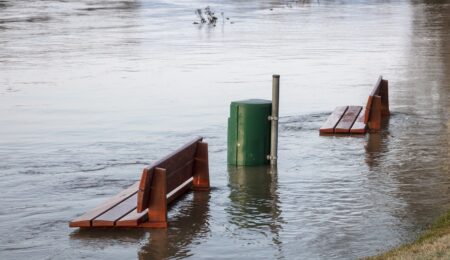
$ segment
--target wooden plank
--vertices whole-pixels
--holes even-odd
[[[154,163],[152,166],[155,167],[166,169],[167,173],[173,171],[179,168],[189,161],[192,160],[195,154],[198,142],[202,141],[202,137],[198,137],[183,146],[172,153],[166,156],[162,159]]]
[[[379,95],[381,98],[381,113],[382,117],[385,117],[390,115],[389,104],[389,98],[388,81],[383,79],[381,82],[380,90],[379,91]]]
[[[341,107],[336,107],[335,109],[324,124],[320,129],[320,134],[334,133],[334,129],[341,119],[344,114],[348,108],[348,106],[339,106]]]
[[[167,227],[167,193],[166,170],[161,168],[155,168],[153,179],[150,189],[151,189],[150,199],[148,209],[148,221],[145,223],[155,223],[162,226]]]
[[[169,193],[167,195],[167,204],[170,204],[192,187],[193,177],[190,177],[190,178],[173,190]]]
[[[370,114],[370,109],[372,105],[373,100],[373,96],[369,96],[366,105],[364,112],[364,123],[367,124],[369,120]]]
[[[139,226],[144,223],[148,220],[148,210],[145,210],[140,213],[139,214],[136,209],[115,222],[115,226],[122,227],[135,227]],[[190,189],[192,185],[193,177],[191,177],[171,192],[166,195],[167,200],[167,204],[169,204],[176,200],[180,196]],[[156,225],[158,227],[162,225]]]
[[[167,173],[167,192],[169,193],[176,188],[186,181],[188,179],[192,177],[193,173],[193,166],[194,160],[192,157],[192,160],[188,161],[186,164],[175,170],[169,173]]]
[[[370,110],[370,115],[368,123],[368,128],[371,130],[379,130],[381,127],[381,97],[379,96],[374,96],[372,106]]]
[[[374,96],[379,95],[380,88],[382,83],[383,77],[380,75],[375,84],[370,95],[370,96]]]
[[[146,168],[145,167],[141,176],[141,180],[139,186],[138,196],[137,203],[137,212],[141,212],[145,210],[148,206],[150,190],[146,187],[150,187],[152,179],[154,168]]]
[[[148,210],[145,210],[139,213],[138,213],[136,209],[135,209],[117,221],[116,220],[115,226],[122,227],[136,227],[141,224],[148,220]]]
[[[196,153],[194,161],[193,174],[193,178],[194,176],[193,182],[194,190],[201,191],[206,191],[210,190],[209,171],[208,147],[208,144],[204,142],[199,142],[198,144]]]
[[[137,201],[137,193],[122,202],[101,215],[92,220],[92,226],[95,227],[109,227],[114,226],[116,221],[120,219],[132,211],[136,209]]]
[[[373,99],[374,96],[378,95],[379,92],[382,84],[383,79],[382,76],[379,76],[379,77],[373,88],[371,93],[368,98],[365,108],[366,108],[365,110],[364,123],[367,124],[369,120],[371,110]]]
[[[351,128],[353,124],[357,118],[362,108],[361,106],[349,106],[345,113],[335,128],[335,133],[349,133]]]
[[[73,220],[69,224],[70,227],[90,227],[92,223],[91,223],[93,219],[104,213],[118,204],[123,201],[137,193],[139,185],[139,182],[137,182],[131,186],[105,202],[101,204],[92,210]]]
[[[350,130],[350,133],[353,134],[363,134],[365,133],[367,128],[367,124],[364,123],[365,109],[364,107],[359,114],[352,127]]]

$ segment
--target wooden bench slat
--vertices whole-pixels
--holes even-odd
[[[358,116],[362,108],[361,106],[349,106],[345,113],[335,128],[335,133],[349,133],[351,128]]]
[[[179,196],[183,194],[189,189],[192,187],[193,177],[191,177],[169,193],[167,195],[167,204],[169,204],[176,200]]]
[[[115,226],[126,227],[135,227],[144,222],[147,221],[148,217],[148,210],[144,210],[143,212],[138,213],[136,209],[135,209],[129,213],[117,221],[116,220]]]
[[[137,203],[137,193],[135,193],[135,194],[109,210],[96,218],[92,221],[92,226],[103,227],[105,227],[114,226],[115,222],[123,217],[135,209],[136,209]]]
[[[146,168],[145,167],[141,176],[141,180],[139,186],[138,196],[137,203],[137,212],[141,212],[145,210],[148,204],[150,193],[150,189],[146,188],[151,185],[151,183],[153,176],[154,168]]]
[[[383,78],[381,77],[383,76],[379,76],[379,79],[378,77],[377,81],[374,86],[370,95],[371,96],[379,95],[379,93]]]
[[[370,110],[372,106],[373,98],[375,96],[379,94],[381,86],[383,79],[380,75],[371,93],[368,98],[365,108],[366,108],[364,111],[365,115],[364,119],[364,123],[367,124],[369,120],[370,116]]]
[[[198,137],[175,151],[162,159],[154,163],[151,167],[156,167],[166,169],[167,172],[170,172],[179,168],[185,164],[188,161],[192,159],[196,151],[197,145],[198,142],[202,141],[202,137]]]
[[[209,173],[209,169],[208,148],[208,144],[203,142],[198,142],[196,154],[194,159],[193,174],[193,190],[200,191],[210,191]]]
[[[169,193],[173,190],[175,189],[182,184],[193,175],[193,165],[194,161],[193,159],[189,161],[184,165],[174,171],[167,174],[167,192]]]
[[[379,93],[378,94],[381,98],[381,112],[383,117],[389,116],[390,115],[389,104],[389,93],[388,80],[382,79],[381,81]]]
[[[369,96],[366,105],[364,112],[364,123],[367,124],[369,120],[370,113],[370,109],[372,105],[373,100],[373,96]]]
[[[138,226],[148,220],[148,211],[147,209],[140,213],[138,213],[136,209],[135,209],[120,219],[116,221],[115,226],[126,227],[134,227]],[[180,195],[184,194],[187,190],[191,188],[193,179],[193,177],[191,177],[183,183],[177,187],[167,194],[167,204],[169,204],[175,201]]]
[[[340,107],[336,107],[335,109],[324,124],[320,129],[320,133],[334,133],[334,129],[341,119],[344,114],[348,108],[348,106],[338,106]]]
[[[121,192],[100,205],[95,208],[94,209],[71,221],[69,224],[70,227],[91,227],[91,221],[100,215],[104,213],[123,201],[137,193],[139,185],[139,182],[137,182]]]
[[[363,108],[359,114],[350,131],[351,134],[363,134],[365,133],[367,128],[367,124],[365,122],[364,124],[365,108]]]

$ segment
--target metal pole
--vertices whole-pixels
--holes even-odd
[[[279,86],[280,76],[278,75],[273,75],[272,94],[272,114],[270,118],[271,122],[271,136],[270,159],[270,164],[272,165],[276,165],[277,163],[277,156],[278,134],[278,129],[279,107]]]

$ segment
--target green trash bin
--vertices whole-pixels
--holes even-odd
[[[254,99],[239,101],[233,101],[230,106],[230,116],[228,119],[228,164],[233,165],[251,166],[266,165],[270,163],[266,156],[270,154],[270,145],[271,121],[268,119],[271,113],[272,102],[268,100]]]

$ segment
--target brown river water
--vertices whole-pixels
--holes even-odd
[[[354,259],[375,254],[412,240],[441,213],[450,208],[449,138],[450,80],[450,1],[329,0],[311,1],[241,0],[128,0],[0,0],[0,259],[212,259]],[[68,228],[68,222],[138,180],[143,167],[166,154],[199,134],[210,144],[210,173],[213,190],[208,193],[190,193],[170,208],[168,230],[78,230]],[[251,98],[271,99],[271,74],[281,74],[279,160],[278,169],[228,167],[226,161],[226,126],[230,101]],[[373,85],[380,74],[389,80],[391,115],[382,132],[359,137],[319,137],[318,129],[336,105],[364,105]],[[197,25],[194,10],[210,5],[220,18],[216,26]]]

